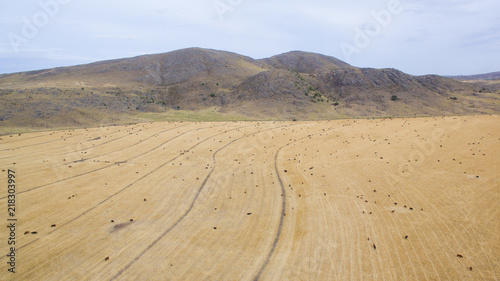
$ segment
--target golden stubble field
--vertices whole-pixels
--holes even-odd
[[[156,123],[0,136],[1,191],[0,208],[2,224],[9,225],[8,204],[8,170],[15,172],[15,230],[15,274],[9,272],[11,230],[5,226],[0,229],[1,268],[0,279],[5,280],[498,280],[500,273],[500,169],[500,118],[496,116],[451,117],[301,122]]]

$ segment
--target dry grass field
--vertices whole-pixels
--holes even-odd
[[[350,120],[303,122],[155,122],[143,124],[9,135],[0,136],[0,209],[2,224],[8,225],[8,170],[15,171],[16,199],[16,274],[9,273],[9,231],[7,227],[0,228],[0,279],[5,280],[497,280],[500,276],[500,116],[485,116]]]

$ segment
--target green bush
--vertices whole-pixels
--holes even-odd
[[[397,95],[392,95],[391,100],[393,101],[397,101],[398,99]]]
[[[211,95],[210,93],[210,97],[215,97],[216,96],[213,92]]]
[[[334,102],[333,104],[334,106],[338,106],[339,104],[339,102]]]

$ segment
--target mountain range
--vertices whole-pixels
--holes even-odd
[[[500,80],[500,70],[499,72],[495,72],[483,74],[471,75],[451,76],[447,76],[447,77],[459,80],[483,80],[481,81],[487,80],[491,81],[496,80]]]
[[[256,59],[230,52],[197,48],[188,48],[167,53],[104,61],[82,65],[0,75],[0,126],[18,127],[89,126],[123,122],[133,120],[178,118],[187,120],[197,114],[210,114],[222,119],[255,120],[304,120],[346,118],[437,116],[448,115],[493,114],[500,112],[500,84],[497,80],[482,82],[460,81],[463,77],[454,79],[435,75],[413,76],[394,69],[357,68],[333,57],[308,52],[294,51],[263,59]]]

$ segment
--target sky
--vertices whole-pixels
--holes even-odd
[[[358,67],[385,68],[395,68],[413,75],[437,74],[442,75],[462,75],[479,74],[500,71],[500,0],[367,0],[349,1],[327,0],[195,0],[180,1],[158,0],[24,0],[20,1],[3,1],[0,11],[0,74],[82,64],[103,60],[166,52],[191,47],[199,47],[233,52],[259,59],[295,50],[319,53],[337,58]]]

